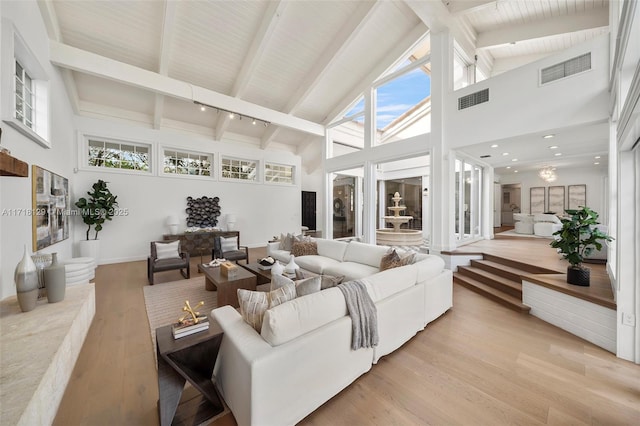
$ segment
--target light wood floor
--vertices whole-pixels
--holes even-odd
[[[616,358],[613,354],[531,316],[518,314],[459,286],[454,286],[454,308],[417,335],[400,349],[385,357],[368,372],[305,419],[301,424],[318,425],[384,425],[431,424],[435,425],[580,424],[637,424],[640,417],[640,366]],[[96,314],[55,420],[55,425],[157,425],[157,378],[142,289],[146,282],[145,261],[98,267],[96,283]],[[182,279],[176,271],[155,275],[158,283]],[[219,420],[216,425],[235,424],[231,415]],[[252,251],[251,259],[264,256],[263,250]]]

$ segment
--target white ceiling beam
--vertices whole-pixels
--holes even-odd
[[[338,118],[351,103],[362,95],[364,91],[372,85],[372,83],[382,75],[404,55],[409,55],[411,49],[414,49],[417,41],[421,39],[430,30],[422,23],[420,23],[412,29],[390,49],[381,56],[375,67],[371,68],[367,74],[357,79],[358,83],[354,86],[330,112],[324,119],[324,124],[329,124]]]
[[[170,56],[171,44],[174,26],[176,8],[178,3],[174,1],[166,0],[164,10],[161,38],[161,45],[158,68],[160,74],[164,75],[168,75],[168,67]],[[163,112],[164,112],[164,96],[156,93],[155,97],[153,127],[155,129],[159,129],[161,125]]]
[[[262,59],[267,46],[276,28],[280,17],[286,7],[287,3],[280,1],[271,1],[267,3],[267,7],[259,27],[247,52],[243,63],[230,93],[234,97],[241,97],[244,95],[255,69]],[[220,140],[227,129],[230,122],[229,118],[226,114],[223,118],[218,120],[218,124],[216,128],[216,139]]]
[[[260,148],[262,149],[266,149],[271,142],[272,142],[275,135],[279,132],[279,128],[276,126],[271,125],[265,132],[264,132],[261,138],[260,144]]]
[[[380,6],[380,2],[362,2],[358,9],[353,13],[321,55],[311,68],[311,71],[299,85],[297,90],[284,107],[283,112],[292,113],[300,106],[323,79],[326,74],[337,61],[340,55],[371,17],[376,9]],[[261,145],[262,149],[266,149],[275,138],[279,132],[279,127],[274,127],[273,131],[265,133],[261,139]]]
[[[321,143],[325,139],[314,136],[309,136],[298,145],[296,149],[296,155],[301,155],[311,146],[315,144],[313,143]]]
[[[579,14],[573,15],[567,15],[547,18],[523,24],[517,24],[506,27],[484,32],[478,34],[476,45],[478,49],[490,48],[511,43],[586,30],[591,29],[605,27],[609,25],[608,8],[594,8]]]
[[[124,63],[57,42],[50,41],[50,60],[54,65],[132,86],[184,100],[195,101],[208,105],[235,112],[277,125],[320,136],[324,135],[325,130],[323,125],[306,120],[220,93],[128,64]]]
[[[494,0],[458,0],[454,1],[446,0],[445,3],[447,8],[451,14],[458,15],[462,15],[474,12],[490,7],[495,7],[497,2]]]

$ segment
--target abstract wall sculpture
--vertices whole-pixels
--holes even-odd
[[[214,197],[212,198],[205,196],[198,198],[194,198],[190,196],[187,199],[187,205],[186,212],[188,216],[187,219],[187,227],[198,227],[202,228],[215,227],[218,221],[217,219],[220,215],[221,210],[219,204],[219,197]]]

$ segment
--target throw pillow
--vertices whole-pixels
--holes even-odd
[[[272,274],[271,279],[270,291],[273,291],[289,284],[294,284],[294,281],[283,275],[276,275]]]
[[[406,254],[400,258],[400,266],[403,266],[413,264],[415,260],[416,253],[408,253],[410,254]]]
[[[281,234],[280,241],[280,248],[281,250],[290,251],[292,247],[294,236],[293,234],[289,233],[287,234]]]
[[[269,308],[268,293],[253,291],[242,289],[238,289],[237,292],[241,315],[244,321],[251,325],[259,334],[261,331],[264,313]]]
[[[296,285],[292,282],[284,285],[272,291],[270,291],[268,296],[269,300],[269,309],[296,298]]]
[[[393,249],[381,258],[380,265],[380,271],[382,271],[393,268],[401,266],[401,260],[395,249]]]
[[[163,243],[157,242],[155,243],[156,249],[156,255],[158,260],[180,258],[179,247],[181,241],[175,241],[168,243]]]
[[[236,236],[234,237],[230,237],[226,238],[224,237],[220,237],[221,247],[222,253],[227,252],[234,251],[238,250],[238,237]]]
[[[299,256],[312,255],[318,255],[317,246],[317,242],[294,242],[292,245],[291,254],[297,257]]]
[[[310,278],[299,280],[298,279],[295,283],[296,297],[300,297],[306,295],[318,292],[321,290],[321,283],[322,281],[321,276],[316,276]]]

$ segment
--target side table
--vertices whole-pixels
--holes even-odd
[[[191,424],[198,424],[219,414],[224,411],[224,404],[212,380],[212,375],[222,339],[223,332],[218,323],[210,318],[208,330],[177,339],[172,338],[171,325],[161,327],[156,329],[159,398],[158,405],[160,425],[171,425],[174,418],[180,418]],[[178,408],[186,380],[202,394],[200,403],[194,404],[190,403]]]

